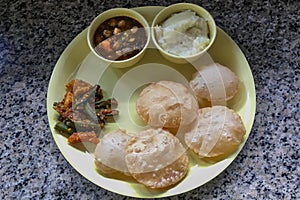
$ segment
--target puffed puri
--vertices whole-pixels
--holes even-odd
[[[192,79],[190,82],[190,86],[194,92],[196,96],[199,101],[205,100],[210,102],[214,105],[220,105],[233,98],[237,93],[239,89],[240,85],[240,81],[236,74],[227,67],[222,65],[218,63],[214,63],[209,65],[200,67],[198,71],[192,75]]]
[[[199,158],[212,162],[216,162],[221,160],[227,157],[231,154],[238,149],[239,145],[243,142],[243,138],[246,134],[246,130],[243,122],[240,116],[235,111],[224,106],[215,106],[203,108],[198,111],[199,114],[196,125],[189,132],[185,133],[185,142],[189,148],[199,156]]]
[[[161,81],[152,83],[142,90],[136,102],[136,109],[139,116],[150,126],[154,128],[177,128],[188,125],[195,120],[197,116],[198,104],[196,98],[192,95],[187,87],[180,83],[175,82],[171,81]]]
[[[130,174],[128,171],[127,166],[125,162],[126,149],[128,142],[131,138],[131,136],[130,135],[126,133],[126,131],[122,129],[118,129],[110,132],[103,136],[98,144],[97,144],[94,155],[95,155],[95,164],[98,169],[104,174],[108,175],[116,173],[121,173],[130,176]]]
[[[188,169],[189,161],[186,151],[179,139],[167,131],[160,129],[149,129],[141,132],[131,139],[130,140],[126,149],[127,153],[125,159],[128,169],[131,174],[137,181],[150,188],[156,189],[169,187],[179,182],[184,178],[187,173]]]

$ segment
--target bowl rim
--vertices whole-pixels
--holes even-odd
[[[217,30],[215,21],[211,14],[204,8],[203,7],[196,4],[190,3],[176,3],[164,8],[157,14],[152,22],[151,27],[151,34],[152,40],[158,50],[162,52],[166,55],[174,59],[183,59],[187,60],[199,57],[200,56],[204,53],[207,52],[214,42],[216,37]],[[155,30],[157,25],[162,22],[166,20],[168,18],[173,14],[183,11],[187,10],[191,10],[195,12],[199,15],[196,9],[198,9],[202,12],[206,14],[206,16],[200,16],[207,20],[210,20],[211,24],[210,26],[208,23],[209,31],[212,32],[212,36],[208,45],[201,51],[195,54],[188,56],[181,56],[170,53],[161,47],[159,43],[157,42]],[[173,9],[174,9],[168,16],[161,20],[161,21],[157,22],[158,19],[162,14],[167,13]],[[182,9],[183,5],[184,6],[186,7]]]
[[[113,9],[109,9],[102,12],[93,19],[88,28],[87,33],[87,42],[90,49],[96,57],[105,61],[109,63],[113,63],[120,64],[129,62],[134,60],[140,56],[142,54],[143,54],[148,47],[151,39],[151,32],[149,29],[149,25],[145,17],[138,12],[134,10],[126,8],[111,8]],[[132,57],[124,60],[111,60],[104,57],[98,54],[93,47],[93,44],[92,39],[95,33],[95,31],[92,34],[92,28],[96,27],[96,29],[95,30],[100,26],[101,23],[111,18],[118,17],[120,16],[124,16],[137,20],[142,25],[145,30],[147,39],[145,45],[141,51],[139,53]],[[106,18],[103,18],[104,14],[110,16]]]

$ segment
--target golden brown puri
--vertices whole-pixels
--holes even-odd
[[[181,143],[178,138],[173,135],[167,131],[163,130],[159,128],[160,129],[149,129],[141,132],[130,140],[127,147],[127,154],[125,158],[127,165],[129,171],[136,180],[146,186],[152,188],[164,188],[168,187],[177,183],[184,178],[188,170],[188,166],[189,162],[186,150]]]
[[[197,115],[198,103],[194,96],[190,93],[187,87],[180,83],[175,82],[171,81],[158,81],[160,82],[153,83],[146,87],[140,94],[136,102],[136,108],[139,115],[146,123],[152,127],[157,128],[177,128],[180,126],[184,126],[189,124],[196,119]]]
[[[243,122],[240,116],[232,110],[224,106],[215,106],[199,109],[199,113],[196,126],[190,131],[185,134],[185,141],[188,147],[192,150],[201,158],[205,158],[206,160],[217,161],[226,157],[235,151],[243,141],[243,138],[246,132]]]
[[[206,66],[201,67],[197,72],[193,74],[192,79],[190,82],[190,86],[194,92],[196,96],[199,101],[204,100],[211,102],[214,105],[218,104],[223,103],[233,98],[238,91],[240,83],[239,78],[228,68],[224,66],[217,63],[213,63],[213,64]]]
[[[108,133],[109,134],[105,134],[96,147],[95,152],[95,162],[96,166],[102,173],[107,174],[118,172],[125,173],[123,174],[129,175],[125,160],[126,151],[125,150],[128,142],[131,137],[130,135],[126,134],[126,131],[124,130],[119,129]]]

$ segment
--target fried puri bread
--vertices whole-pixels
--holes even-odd
[[[210,65],[201,67],[197,72],[193,74],[190,82],[190,86],[194,92],[196,96],[199,101],[205,100],[214,103],[220,103],[225,102],[233,98],[238,91],[240,85],[240,81],[238,77],[228,68],[224,66],[216,63]]]
[[[129,142],[126,150],[127,154],[125,158],[128,170],[137,181],[150,188],[156,189],[168,187],[177,183],[184,178],[188,170],[188,166],[189,162],[186,150],[181,143],[178,138],[173,135],[167,131],[160,129],[149,129],[141,132],[132,138]]]
[[[232,153],[238,148],[241,143],[246,132],[244,125],[240,116],[232,110],[224,106],[215,106],[199,109],[197,122],[194,128],[190,132],[185,133],[185,141],[188,147],[197,154],[200,158],[204,158],[204,160],[215,162],[220,160],[226,157]]]
[[[196,99],[183,84],[171,81],[158,81],[160,82],[153,83],[143,89],[138,98],[136,102],[136,109],[138,114],[146,123],[152,127],[157,128],[177,128],[181,125],[184,126],[189,124],[197,118],[198,103]]]
[[[125,160],[126,151],[125,150],[128,142],[131,137],[132,136],[127,135],[125,130],[123,130],[119,129],[108,133],[108,134],[104,135],[103,137],[97,145],[95,151],[95,164],[98,169],[103,173],[106,174],[110,174],[120,172],[126,174],[124,175],[129,175]]]

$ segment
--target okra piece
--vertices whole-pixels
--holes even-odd
[[[75,129],[75,125],[74,122],[73,122],[70,120],[66,120],[65,123],[66,126],[71,128]]]
[[[75,126],[79,128],[82,127],[80,128],[94,129],[92,130],[96,129],[99,129],[101,127],[99,123],[98,122],[96,123],[84,121],[74,121]]]
[[[58,131],[64,133],[71,134],[76,131],[75,130],[75,129],[71,127],[69,127],[63,122],[59,122],[55,124],[54,129]]]

